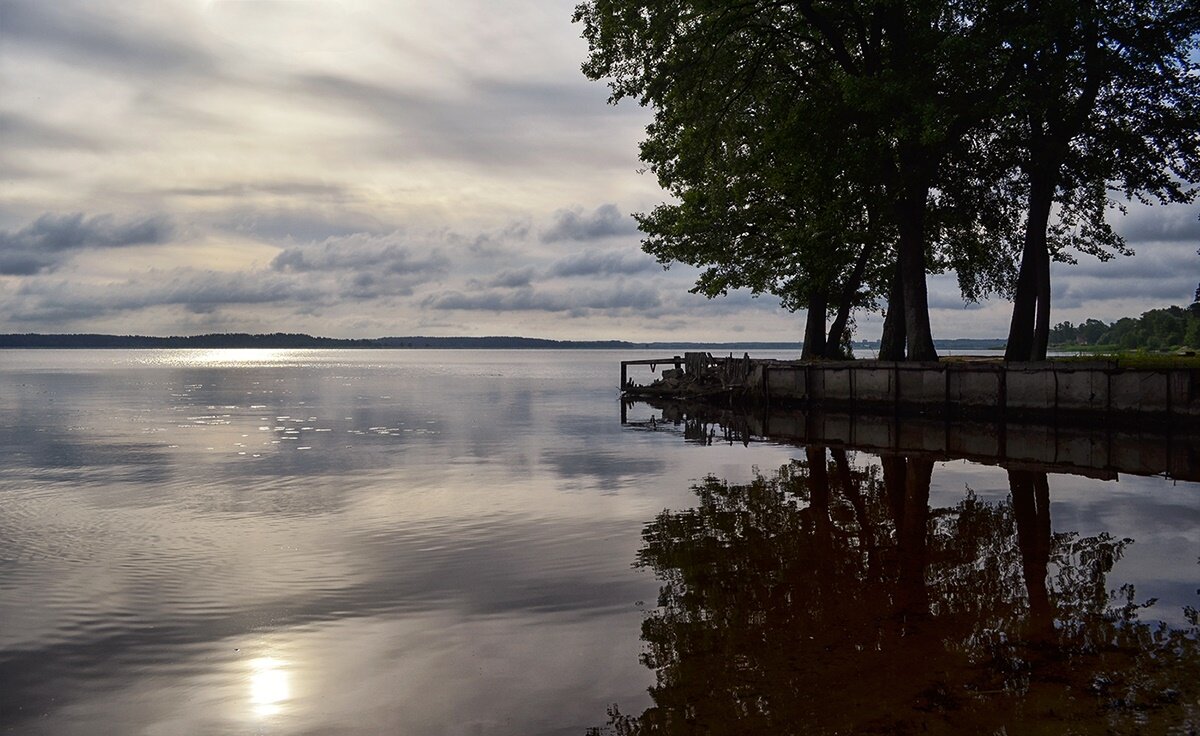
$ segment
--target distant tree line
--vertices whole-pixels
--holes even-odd
[[[834,357],[846,350],[856,310],[887,307],[880,358],[936,360],[925,280],[930,273],[954,272],[966,301],[998,293],[1014,301],[1005,357],[1012,360],[1044,359],[1050,336],[1050,264],[1084,253],[1104,259],[1130,252],[1105,215],[1130,200],[1152,203],[1193,202],[1200,177],[1200,16],[1194,0],[808,0],[793,2],[706,0],[583,0],[574,13],[590,46],[583,73],[609,82],[612,103],[629,98],[654,111],[639,155],[671,199],[636,217],[645,236],[642,248],[666,265],[679,261],[702,269],[693,291],[714,297],[739,287],[778,296],[787,309],[808,311],[803,343],[806,357]]]
[[[249,334],[245,333],[225,333],[183,336],[161,336],[90,334],[51,334],[25,333],[0,335],[0,348],[39,348],[148,349],[283,348],[366,348],[379,347],[375,340],[319,337],[298,333]]]
[[[1126,317],[1111,323],[1089,318],[1077,326],[1068,321],[1055,325],[1050,334],[1050,341],[1055,345],[1110,346],[1122,349],[1139,349],[1160,350],[1179,347],[1200,348],[1200,300],[1185,308],[1175,306],[1147,311],[1138,318]]]

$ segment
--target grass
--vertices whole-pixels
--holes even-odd
[[[1051,360],[1083,361],[1103,360],[1116,362],[1119,368],[1150,370],[1177,369],[1200,369],[1200,354],[1188,356],[1180,355],[1169,352],[1145,351],[1124,351],[1108,346],[1100,346],[1081,349],[1073,356],[1051,358]],[[1059,349],[1068,348],[1061,345]]]

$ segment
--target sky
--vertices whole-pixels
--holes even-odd
[[[565,339],[692,340],[800,340],[804,315],[784,312],[775,299],[737,292],[712,300],[688,293],[698,271],[679,264],[665,270],[643,251],[632,215],[666,199],[651,173],[641,173],[636,149],[650,114],[633,103],[607,105],[607,88],[579,72],[587,47],[571,20],[573,0],[456,0],[439,3],[386,0],[0,0],[0,332],[93,332],[161,335],[218,332],[299,332],[338,337],[401,335],[516,335]],[[1055,266],[1054,320],[1111,319],[1170,304],[1189,304],[1200,278],[1200,207],[1136,208],[1115,221],[1137,255],[1104,263],[1083,255],[1076,266]],[[994,337],[1006,334],[1010,306],[1002,300],[964,305],[951,275],[930,278],[931,319],[936,337]],[[859,313],[857,338],[878,338],[882,316]]]

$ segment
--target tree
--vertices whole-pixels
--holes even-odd
[[[1016,189],[1024,192],[1026,208],[1021,261],[1006,352],[1007,360],[1044,360],[1050,332],[1050,260],[1070,260],[1069,248],[1106,259],[1129,250],[1105,219],[1114,189],[1126,198],[1165,202],[1188,202],[1196,196],[1189,184],[1200,180],[1200,98],[1200,66],[1193,57],[1200,47],[1200,16],[1192,0],[1026,0],[1024,18],[1012,26],[1009,41],[1021,63],[1021,75],[1008,94],[1009,115],[1001,120],[998,142],[1015,165]]]
[[[677,199],[641,219],[647,250],[661,258],[708,266],[696,289],[712,296],[738,285],[781,295],[789,306],[810,308],[810,323],[823,323],[829,294],[840,295],[840,307],[857,301],[867,305],[891,289],[889,316],[902,309],[903,330],[894,318],[891,335],[903,335],[910,360],[937,359],[929,323],[926,272],[946,260],[938,252],[983,254],[994,259],[994,251],[956,247],[958,239],[976,246],[984,242],[996,199],[976,197],[988,188],[953,187],[943,172],[963,171],[948,164],[977,144],[968,134],[992,115],[998,85],[1006,84],[1012,61],[997,40],[1006,18],[1002,2],[863,2],[749,3],[589,0],[575,10],[591,49],[583,71],[593,79],[609,78],[613,102],[632,97],[655,110],[641,154],[664,188]],[[870,286],[858,296],[858,279]]]

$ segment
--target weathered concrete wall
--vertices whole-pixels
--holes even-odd
[[[1121,369],[1109,362],[1039,363],[896,363],[875,361],[808,363],[773,361],[758,365],[749,392],[772,401],[838,406],[870,407],[891,406],[917,412],[972,416],[1061,416],[1136,415],[1149,418],[1178,418],[1188,421],[1200,419],[1200,369],[1156,370]]]

